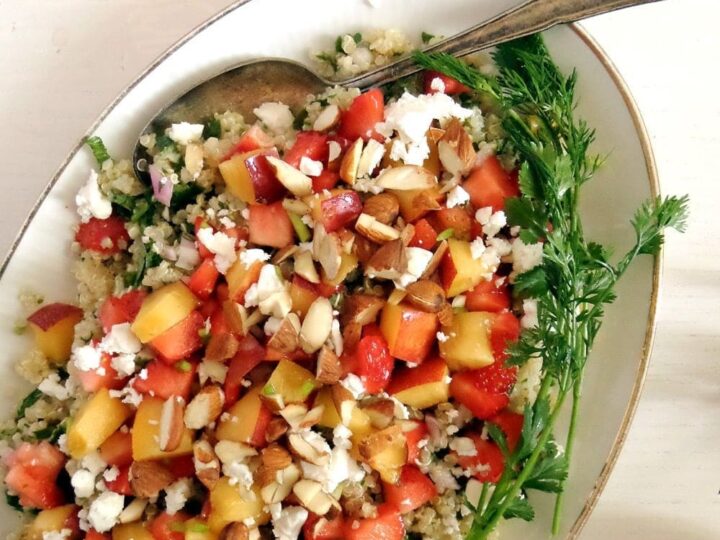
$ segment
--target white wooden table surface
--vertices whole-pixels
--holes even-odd
[[[586,27],[612,57],[636,98],[649,130],[658,162],[662,191],[692,195],[692,220],[686,236],[673,235],[668,241],[655,347],[642,400],[626,444],[611,479],[582,537],[589,539],[709,540],[720,537],[720,202],[720,30],[720,0],[669,0],[586,21]],[[65,155],[108,102],[160,53],[192,28],[228,4],[228,0],[0,0],[0,253],[4,254],[31,206]]]

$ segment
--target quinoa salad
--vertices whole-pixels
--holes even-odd
[[[477,509],[490,505],[511,472],[506,466],[528,443],[536,399],[559,399],[543,382],[543,355],[528,352],[522,362],[510,361],[512,345],[538,329],[538,305],[531,288],[514,285],[543,264],[544,237],[509,219],[505,201],[520,197],[522,156],[505,135],[499,101],[447,74],[429,69],[407,80],[366,91],[335,86],[309,98],[301,111],[273,101],[257,106],[253,122],[232,111],[219,112],[203,124],[177,123],[140,138],[147,154],[145,178],[136,178],[130,160],[114,158],[96,136],[87,141],[97,161],[76,195],[78,220],[74,238],[77,303],[70,305],[23,293],[28,316],[15,326],[33,336],[34,346],[16,368],[35,387],[3,427],[3,465],[7,502],[25,515],[21,537],[33,540],[246,540],[260,538],[331,540],[463,539],[472,531]],[[324,74],[344,77],[381,65],[417,46],[397,30],[340,35],[333,50],[313,54]],[[497,71],[488,55],[466,58],[462,68],[492,78]],[[541,458],[560,460],[562,447],[548,439]],[[500,518],[524,517],[512,506]],[[517,508],[527,503],[523,488]],[[424,43],[439,39],[423,33]]]

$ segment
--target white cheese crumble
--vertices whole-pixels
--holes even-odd
[[[292,301],[283,281],[281,279],[275,266],[271,264],[267,264],[262,267],[255,291],[254,291],[259,309],[265,315],[271,315],[282,319],[288,314],[292,306]],[[252,287],[246,293],[245,302],[245,306],[252,305],[248,303],[248,296],[251,293]]]
[[[344,348],[344,341],[343,339],[339,321],[334,318],[331,324],[331,329],[330,340],[332,344],[334,350],[337,355],[340,356],[342,355]]]
[[[537,326],[538,324],[537,301],[533,299],[525,299],[522,304],[523,310],[523,315],[521,319],[521,327],[527,329],[532,328]]]
[[[486,247],[481,237],[477,237],[470,243],[470,247],[471,255],[474,260],[479,260],[482,256],[486,249]]]
[[[416,247],[407,247],[405,250],[407,261],[407,267],[405,272],[396,280],[394,280],[396,287],[403,289],[420,278],[427,267],[433,255],[431,251]]]
[[[449,336],[443,332],[439,330],[436,334],[436,337],[439,343],[444,343],[449,340]]]
[[[484,234],[489,237],[497,236],[501,229],[507,225],[507,218],[504,211],[492,212],[492,207],[485,207],[478,210],[475,215],[477,221],[481,224]]]
[[[453,188],[448,192],[446,202],[447,207],[451,208],[464,205],[470,201],[470,197],[468,192],[458,185]]]
[[[269,130],[276,134],[283,134],[291,129],[294,121],[294,117],[289,107],[281,102],[267,102],[252,110],[255,115]]]
[[[262,262],[266,261],[270,259],[270,254],[264,251],[263,249],[254,248],[252,249],[247,249],[240,252],[239,258],[242,263],[246,268],[250,268],[254,263],[258,262]]]
[[[220,384],[224,384],[229,367],[221,362],[206,360],[199,364],[198,370],[198,374],[200,382],[203,386],[208,380]]]
[[[90,175],[86,183],[77,193],[75,198],[75,202],[77,206],[77,211],[83,223],[87,223],[91,218],[104,219],[109,218],[112,213],[112,207],[111,202],[100,190],[98,182],[98,175],[95,170],[91,170]]]
[[[71,482],[76,498],[85,498],[89,497],[94,493],[95,487],[95,480],[96,476],[87,469],[80,469],[71,476]]]
[[[300,163],[299,170],[304,174],[311,177],[315,177],[319,176],[322,172],[323,168],[323,163],[319,161],[313,160],[306,156],[302,156]]]
[[[69,538],[72,533],[72,529],[64,528],[58,531],[54,530],[50,531],[42,531],[42,540],[65,540]]]
[[[191,142],[199,140],[202,136],[204,128],[203,124],[191,124],[187,122],[178,123],[172,124],[167,133],[168,137],[177,143],[183,145],[187,145]]]
[[[124,496],[110,491],[106,491],[101,494],[91,503],[88,513],[88,520],[91,526],[97,531],[102,533],[111,530],[118,521],[119,516],[124,507]]]
[[[455,297],[454,297],[451,302],[451,307],[454,308],[463,308],[465,307],[466,299],[466,295],[459,295]]]
[[[445,121],[452,117],[464,119],[471,115],[472,111],[461,106],[450,97],[442,93],[414,95],[405,92],[397,101],[388,105],[385,109],[385,121],[376,124],[375,130],[388,139],[397,131],[398,139],[392,143],[390,158],[396,160],[401,160],[407,164],[416,165],[421,165],[429,154],[429,147],[427,141],[426,134],[433,120]]]
[[[455,451],[458,456],[462,456],[473,457],[477,455],[477,449],[474,442],[471,438],[465,437],[455,437],[450,441],[449,446],[450,449]]]
[[[516,238],[512,243],[513,263],[513,273],[520,274],[529,271],[541,263],[542,259],[543,243],[525,244],[520,238]]]
[[[191,492],[191,486],[189,478],[183,478],[169,485],[165,490],[165,498],[166,510],[169,515],[174,515],[181,510],[186,504]]]
[[[102,353],[95,346],[88,344],[74,349],[72,353],[72,360],[75,366],[81,371],[89,371],[100,368]]]
[[[214,262],[217,269],[221,274],[225,274],[238,257],[235,248],[236,240],[222,232],[214,232],[210,227],[205,227],[198,230],[197,237],[208,250],[214,254]]]
[[[273,530],[273,534],[277,540],[297,540],[303,525],[307,519],[308,515],[308,511],[301,507],[295,506],[282,507],[280,503],[270,505],[272,518]]]
[[[353,396],[356,399],[362,396],[366,393],[366,389],[362,380],[356,375],[350,372],[345,378],[340,381],[340,384],[348,390]]]
[[[62,401],[68,399],[69,395],[68,389],[61,381],[57,372],[52,372],[39,384],[38,389],[44,394],[59,400]]]

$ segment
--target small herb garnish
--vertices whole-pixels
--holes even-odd
[[[40,390],[36,388],[29,393],[20,403],[16,411],[15,419],[18,420],[24,417],[26,410],[37,402],[42,398],[43,394]]]
[[[101,138],[97,136],[92,136],[87,138],[85,142],[91,150],[99,166],[103,166],[101,165],[110,158],[109,154],[105,145]]]
[[[222,129],[220,121],[216,118],[212,118],[212,119],[205,123],[203,131],[203,138],[206,139],[213,137],[218,138],[222,135]]]
[[[423,31],[421,34],[421,39],[423,44],[429,44],[431,40],[433,40],[436,36],[427,32]]]
[[[311,239],[311,234],[308,226],[302,221],[301,217],[293,212],[288,212],[291,223],[300,242],[307,242]]]
[[[274,395],[277,393],[273,385],[268,383],[263,387],[262,391],[263,395],[270,396]]]
[[[181,360],[183,361],[178,361],[175,365],[175,367],[178,371],[187,373],[191,370],[192,366],[190,362],[186,360]]]
[[[447,228],[437,235],[436,241],[439,242],[449,239],[454,236],[454,229],[452,228]]]

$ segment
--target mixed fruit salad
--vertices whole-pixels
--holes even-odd
[[[565,226],[564,214],[518,214],[519,197],[531,189],[520,143],[508,144],[499,119],[502,97],[466,64],[440,57],[457,78],[432,70],[401,84],[367,90],[330,88],[297,111],[275,101],[257,107],[252,124],[233,112],[218,113],[205,124],[174,123],[143,137],[145,178],[135,178],[128,160],[115,161],[97,136],[87,141],[99,164],[76,196],[79,221],[75,234],[80,305],[45,303],[26,318],[37,348],[19,368],[38,387],[22,401],[14,421],[2,433],[7,501],[29,517],[22,534],[30,540],[92,539],[137,540],[242,540],[265,537],[314,540],[486,537],[500,518],[532,517],[525,490],[560,491],[567,470],[562,451],[552,438],[552,422],[569,388],[554,382],[561,372],[555,363],[543,370],[542,348],[531,349],[532,338],[553,352],[560,345],[542,324],[552,318],[552,303],[540,316],[533,292],[547,297],[556,258],[544,262],[545,243],[552,250]],[[531,116],[527,133],[544,134],[541,116]],[[512,200],[516,224],[506,214]]]

